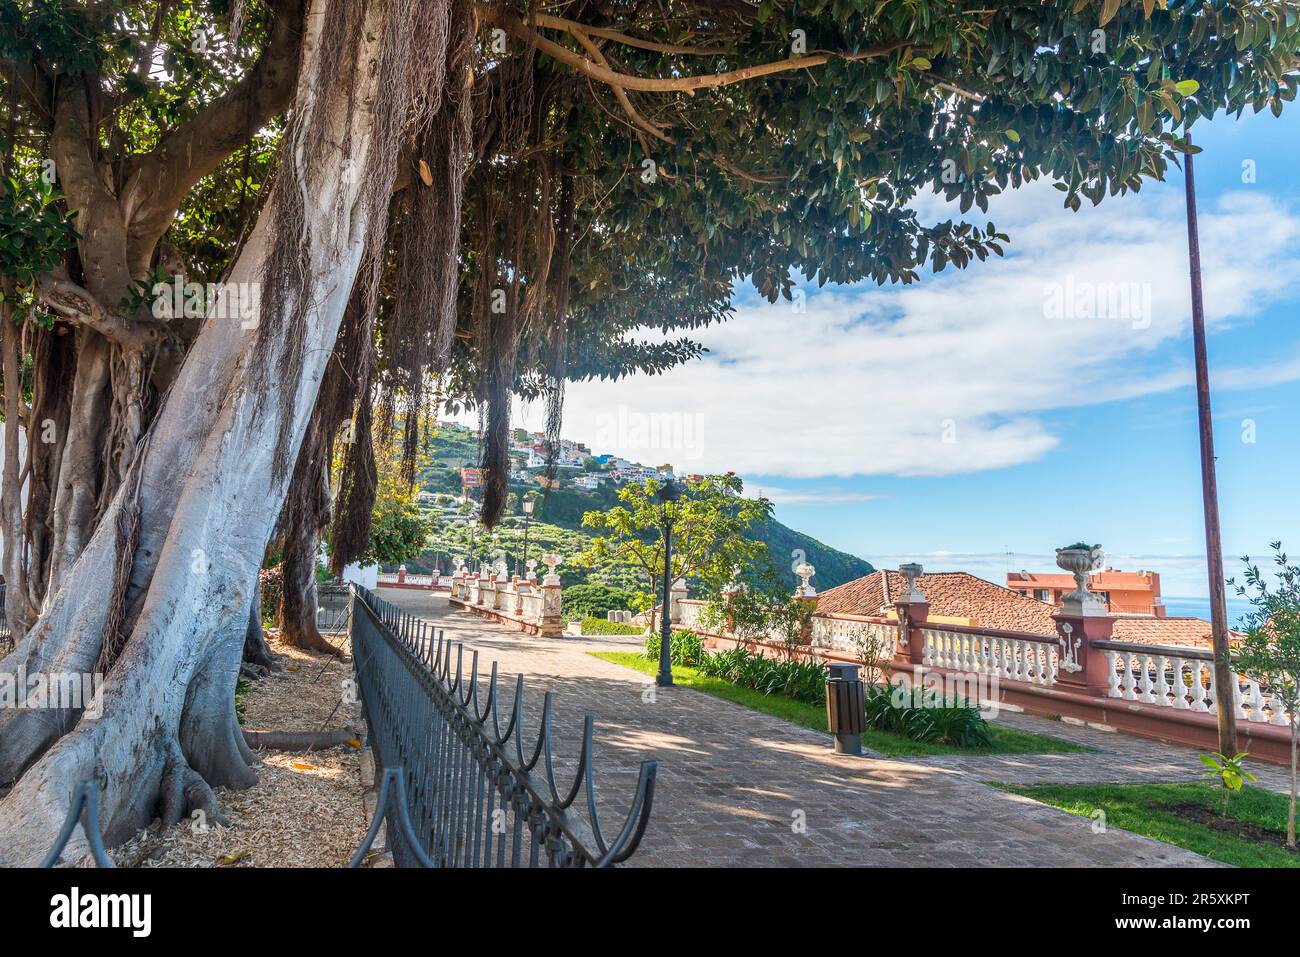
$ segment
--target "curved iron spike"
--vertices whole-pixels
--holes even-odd
[[[552,693],[548,690],[544,696],[542,715],[537,740],[531,759],[522,769],[526,772],[531,772],[536,766],[544,751],[549,754],[552,748],[551,739]],[[552,784],[552,791],[555,790]]]
[[[81,822],[93,859],[100,868],[112,868],[116,867],[104,848],[98,815],[99,784],[96,779],[90,778],[79,783],[71,806],[52,849],[39,866],[46,869],[55,867],[77,825]]]
[[[463,674],[463,656],[464,648],[463,643],[456,644],[456,669],[455,682],[449,690],[453,698],[457,697],[459,690],[462,686]]]
[[[647,828],[652,807],[657,775],[657,760],[646,760],[642,763],[637,785],[636,795],[623,826],[613,845],[594,865],[598,868],[620,863],[630,857],[639,845]]]
[[[498,747],[505,747],[509,739],[515,735],[520,719],[520,713],[515,706],[511,707],[510,720],[504,731],[499,733],[495,743]],[[516,688],[516,705],[519,701],[522,681],[522,676],[518,676]]]
[[[561,810],[566,810],[571,806],[580,792],[584,778],[592,773],[594,718],[589,714],[584,717],[584,725],[582,746],[578,761],[578,769],[571,788],[566,798],[560,799],[558,794],[554,795],[556,801]]]
[[[471,710],[471,713],[477,713],[478,687],[478,670],[479,652],[473,649],[472,653],[470,681],[466,696],[461,702],[464,707]]]
[[[497,702],[498,704],[497,685],[498,679],[497,664],[494,660],[492,665],[488,698],[482,714],[476,716],[480,724],[484,724],[490,712],[493,723],[493,733],[497,735],[498,727]]]
[[[522,739],[522,726],[524,679],[520,674],[517,678],[512,721],[512,727],[514,731],[515,750],[520,765],[523,766],[524,762]]]
[[[351,869],[358,868],[376,838],[380,824],[384,820],[389,802],[395,800],[397,808],[397,822],[403,838],[411,848],[421,866],[427,868],[435,867],[433,860],[427,855],[415,834],[406,803],[406,793],[405,782],[398,768],[385,767],[376,809],[366,836],[347,867]]]

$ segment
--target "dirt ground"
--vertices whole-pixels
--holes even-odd
[[[357,746],[347,744],[322,751],[297,753],[263,750],[255,767],[260,782],[246,791],[216,790],[228,827],[212,821],[186,821],[164,831],[157,821],[131,841],[110,851],[117,865],[125,867],[338,867],[346,865],[363,839],[367,828],[360,771],[362,755]],[[237,696],[244,729],[298,731],[361,727],[358,708],[344,701],[345,681],[353,676],[350,662],[281,645],[268,630],[268,640],[281,669],[247,685],[247,691]]]

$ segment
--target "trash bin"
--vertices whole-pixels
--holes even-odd
[[[864,688],[858,665],[833,663],[828,665],[828,676],[826,684],[826,706],[828,729],[834,737],[834,749],[836,753],[855,755],[861,754],[861,735],[865,729]]]

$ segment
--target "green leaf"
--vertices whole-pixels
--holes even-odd
[[[1200,88],[1200,83],[1195,80],[1189,79],[1178,82],[1174,85],[1174,89],[1180,96],[1190,96],[1195,94]]]

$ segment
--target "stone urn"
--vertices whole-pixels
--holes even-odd
[[[1076,546],[1057,550],[1056,559],[1058,567],[1072,574],[1076,582],[1076,591],[1063,596],[1063,603],[1066,610],[1084,614],[1105,614],[1104,602],[1088,588],[1088,579],[1090,574],[1101,569],[1104,565],[1105,554],[1100,546]]]

